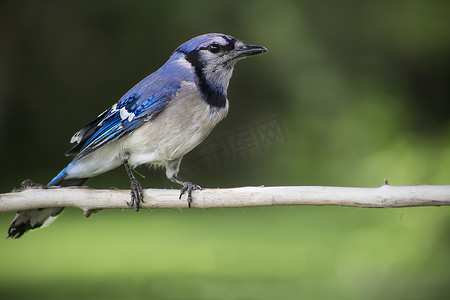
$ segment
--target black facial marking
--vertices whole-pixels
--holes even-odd
[[[207,81],[203,72],[205,65],[200,59],[199,51],[204,50],[202,49],[194,51],[185,54],[187,62],[188,61],[193,65],[201,92],[203,95],[205,101],[211,106],[221,108],[225,107],[226,103],[226,91],[221,91],[211,86]]]
[[[200,89],[204,99],[210,106],[221,108],[225,107],[226,103],[226,96],[227,98],[226,90],[222,90],[214,86],[207,80],[205,75],[204,70],[206,66],[204,61],[202,61],[201,56],[201,51],[207,51],[215,55],[222,55],[231,51],[235,48],[236,39],[226,36],[222,36],[226,43],[225,45],[221,44],[218,42],[212,42],[204,46],[200,47],[193,51],[188,52],[177,50],[185,54],[186,60],[190,62],[194,68],[198,83]]]

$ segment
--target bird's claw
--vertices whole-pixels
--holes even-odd
[[[192,191],[195,190],[202,190],[202,188],[198,185],[197,185],[187,181],[183,183],[183,188],[181,189],[179,198],[180,200],[182,196],[187,190],[187,197],[188,207],[191,208],[192,198]]]
[[[143,196],[143,190],[141,185],[136,179],[132,179],[134,180],[131,180],[131,201],[126,204],[130,207],[135,206],[136,213],[137,211],[138,213],[140,206],[140,202],[144,203]]]

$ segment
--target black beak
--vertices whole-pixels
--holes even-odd
[[[260,54],[268,51],[265,47],[254,45],[244,45],[244,47],[240,48],[236,48],[232,51],[235,52],[235,57],[238,58],[242,58],[248,56]]]

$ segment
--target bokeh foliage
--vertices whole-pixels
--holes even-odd
[[[63,154],[70,146],[67,141],[74,132],[113,103],[135,83],[161,66],[178,45],[194,36],[208,32],[222,32],[268,48],[269,53],[238,63],[229,89],[230,113],[200,148],[185,156],[180,174],[205,187],[223,187],[253,185],[316,185],[379,186],[386,177],[393,185],[450,184],[450,73],[450,1],[305,1],[62,1],[4,1],[0,6],[0,118],[1,192],[7,192],[28,177],[45,184],[69,161]],[[448,208],[383,209],[360,209],[324,207],[285,207],[275,208],[140,211],[104,211],[85,220],[77,209],[69,209],[49,228],[31,233],[16,241],[0,241],[0,298],[117,299],[149,298],[160,299],[317,299],[444,298],[449,292],[450,212]],[[280,119],[288,139],[276,138],[262,147],[255,138],[253,128],[275,117]],[[89,186],[128,188],[128,180],[122,168],[90,180]],[[166,179],[163,171],[143,167],[138,170],[147,177],[141,181],[145,187],[178,188]],[[225,144],[239,133],[248,134],[249,148],[229,151]],[[0,215],[0,224],[5,232],[14,213]],[[224,150],[216,157],[209,149]]]

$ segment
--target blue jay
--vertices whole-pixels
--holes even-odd
[[[132,168],[145,164],[165,167],[167,178],[183,186],[180,192],[180,198],[186,191],[189,208],[192,201],[191,191],[202,188],[177,176],[182,158],[186,154],[202,142],[216,125],[227,115],[229,105],[227,97],[227,90],[234,66],[237,61],[248,56],[259,54],[268,51],[264,47],[246,44],[228,35],[212,33],[196,37],[179,46],[165,64],[155,72],[145,78],[122,96],[118,102],[87,124],[71,138],[71,143],[77,144],[65,154],[75,156],[74,160],[47,184],[50,186],[81,186],[90,178],[115,168],[123,164],[131,182],[131,201],[126,203],[130,206],[134,206],[136,211],[144,200],[141,186],[132,173]],[[8,231],[8,237],[18,238],[28,231],[49,224],[64,208],[44,208],[17,212]]]

